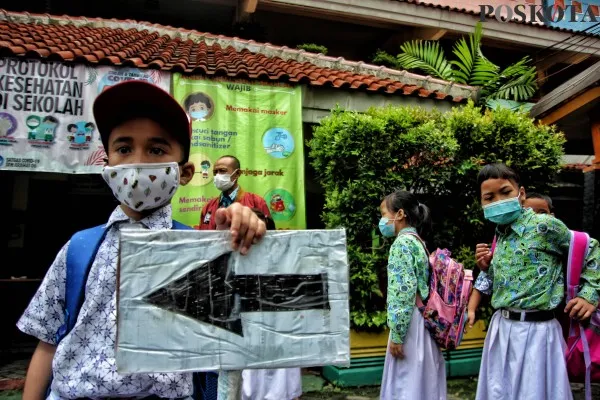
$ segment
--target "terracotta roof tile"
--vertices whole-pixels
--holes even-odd
[[[181,73],[287,82],[344,89],[373,91],[457,102],[463,102],[478,95],[476,88],[377,66],[309,53],[268,44],[192,31],[139,22],[52,16],[8,12],[0,9],[0,56],[10,56],[46,58],[52,60],[144,68],[152,68]]]
[[[562,167],[563,169],[570,170],[578,170],[582,171],[587,168],[588,168],[593,164],[577,163],[570,163],[568,164],[563,164]]]

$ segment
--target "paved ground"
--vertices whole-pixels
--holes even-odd
[[[302,396],[302,400],[320,400],[324,399],[337,400],[379,400],[379,387],[373,387],[342,390],[325,386],[320,392],[307,392]],[[448,400],[474,400],[477,383],[475,378],[466,379],[454,379],[448,380]],[[583,385],[573,384],[573,390],[574,400],[584,400]],[[595,385],[593,399],[600,400],[600,384]]]
[[[345,389],[337,388],[327,384],[320,376],[310,373],[303,376],[303,384],[304,394],[301,400],[379,400],[379,387],[370,387]],[[0,400],[21,400],[21,391],[24,380],[25,371],[28,361],[18,357],[0,367]],[[477,383],[476,378],[467,378],[463,379],[448,379],[448,400],[474,400]],[[573,384],[574,400],[584,400],[583,385]],[[600,400],[600,384],[595,384],[593,399]]]
[[[2,354],[3,359],[0,365],[0,399],[5,394],[4,391],[15,389],[22,389],[26,371],[31,355],[27,354],[25,356],[6,354]]]
[[[300,400],[321,400],[325,399],[334,400],[378,400],[379,388],[377,387],[362,388],[350,390],[343,390],[326,387],[319,392],[311,392],[305,393]],[[470,400],[474,399],[474,392],[476,384],[472,379],[462,380],[449,380],[449,387],[448,400]],[[21,400],[21,391],[0,391],[0,400]],[[584,400],[583,390],[574,391],[574,400]],[[596,385],[596,392],[594,396],[594,400],[600,399],[600,386]]]

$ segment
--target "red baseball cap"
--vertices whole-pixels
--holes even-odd
[[[188,115],[176,100],[166,91],[148,82],[139,80],[130,80],[111,86],[103,91],[95,100],[93,106],[93,112],[100,136],[106,152],[108,152],[108,139],[113,129],[124,122],[136,118],[148,118],[158,123],[178,141],[184,146],[184,156],[186,160],[189,155],[191,135],[191,124]]]

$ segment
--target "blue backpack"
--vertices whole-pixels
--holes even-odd
[[[89,271],[101,244],[107,233],[106,224],[98,226],[77,232],[72,236],[67,250],[66,261],[65,317],[65,322],[58,330],[55,337],[57,345],[74,327],[85,296],[85,288]],[[193,373],[194,391],[194,400],[216,400],[218,375],[212,371],[207,373]],[[178,230],[192,230],[192,228],[173,219],[172,228]]]

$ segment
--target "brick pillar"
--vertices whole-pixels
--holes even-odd
[[[595,158],[591,167],[587,168],[584,172],[584,198],[583,221],[583,229],[596,239],[600,239],[600,121],[594,121],[592,124],[592,136]]]

